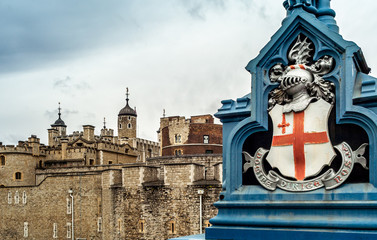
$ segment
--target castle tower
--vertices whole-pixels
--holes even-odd
[[[64,122],[61,118],[61,114],[60,101],[59,103],[58,114],[58,118],[55,122],[55,123],[51,125],[51,129],[48,129],[48,139],[50,147],[52,144],[53,146],[54,140],[54,138],[60,136],[65,136],[66,134],[66,127],[67,127]]]
[[[104,117],[104,125],[102,130],[101,128],[101,135],[100,133],[101,138],[105,139],[109,141],[113,141],[112,140],[114,136],[114,130],[112,129],[108,129],[106,126],[106,122]]]
[[[129,138],[136,138],[136,131],[137,117],[136,110],[132,109],[129,105],[129,94],[128,89],[127,87],[126,98],[126,105],[125,107],[121,109],[118,115],[118,136],[120,139],[124,138],[128,139]]]

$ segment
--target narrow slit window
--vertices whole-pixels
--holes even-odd
[[[19,204],[19,193],[20,192],[16,191],[14,197],[15,204]]]
[[[53,223],[53,238],[58,238],[57,227],[57,223]]]
[[[28,237],[28,222],[24,222],[24,236],[25,238]]]
[[[22,200],[23,204],[26,204],[27,202],[27,196],[26,191],[23,191]]]
[[[144,233],[145,231],[145,220],[140,220],[139,223],[139,231],[140,233]]]
[[[12,193],[10,192],[8,192],[8,204],[12,204]]]
[[[67,233],[66,238],[71,238],[71,223],[69,223],[71,222],[67,223]]]
[[[118,219],[118,234],[120,234],[122,229],[122,226],[121,221],[122,220]]]
[[[102,232],[102,217],[99,217],[97,223],[98,227],[97,225],[98,229],[97,228],[98,232]]]
[[[176,234],[176,225],[175,221],[170,221],[169,224],[169,233],[172,234]]]
[[[72,209],[71,204],[71,198],[67,198],[66,201],[67,199],[67,214],[71,214],[72,210],[71,212]]]

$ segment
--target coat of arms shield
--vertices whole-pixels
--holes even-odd
[[[273,138],[271,147],[266,159],[272,167],[276,167],[284,176],[294,178],[300,181],[308,177],[313,176],[319,173],[325,165],[330,165],[331,161],[336,155],[330,141],[328,131],[328,117],[332,106],[321,98],[320,100],[310,104],[306,109],[300,112],[295,112],[283,113],[283,105],[275,105],[269,113],[273,123]]]
[[[355,151],[345,142],[335,146],[342,159],[341,166],[336,173],[331,167],[320,174],[325,166],[329,166],[336,155],[335,151],[331,143],[328,128],[328,119],[335,101],[334,84],[321,78],[333,70],[334,60],[331,56],[324,56],[313,63],[311,43],[306,37],[303,41],[300,36],[291,48],[287,57],[291,64],[287,66],[279,62],[270,69],[270,81],[278,83],[278,87],[270,92],[268,112],[272,120],[272,142],[269,150],[259,148],[255,153],[254,157],[244,152],[245,157],[244,172],[249,168],[253,167],[256,178],[266,189],[273,190],[277,187],[289,191],[309,191],[324,187],[330,190],[342,184],[349,175],[355,162],[366,168],[366,161],[363,155],[367,144],[363,144]],[[264,159],[274,168],[266,173],[263,166]]]

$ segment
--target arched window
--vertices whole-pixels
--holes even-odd
[[[203,138],[203,142],[204,144],[208,144],[209,142],[209,135],[204,135]]]
[[[0,163],[3,167],[5,164],[5,156],[1,155],[0,158]]]
[[[175,155],[178,156],[182,155],[183,151],[179,149],[177,150],[175,150]]]
[[[15,175],[15,179],[17,180],[21,180],[22,178],[22,173],[20,172],[16,172]]]
[[[176,134],[175,137],[175,143],[181,143],[181,135],[180,134]]]
[[[132,127],[131,123],[128,123],[127,127],[129,128],[127,129],[131,129]]]

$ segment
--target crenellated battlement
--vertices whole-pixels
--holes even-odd
[[[6,153],[4,152],[11,153],[23,153],[32,154],[32,149],[33,148],[29,147],[14,145],[4,145],[0,146],[0,153]]]
[[[138,143],[144,144],[156,147],[158,147],[161,145],[157,142],[156,142],[149,140],[138,138],[137,138],[134,140]]]
[[[22,145],[24,146],[14,145],[0,145],[0,154],[5,153],[13,153],[18,154],[16,153],[23,154],[33,154],[33,148],[28,146]],[[44,155],[46,154],[46,151],[44,149],[40,149],[39,154]]]

